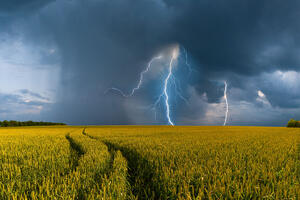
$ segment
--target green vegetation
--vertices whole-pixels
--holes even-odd
[[[10,120],[12,121],[3,120],[5,121],[0,121],[0,127],[10,127],[27,126],[46,126],[61,125],[65,125],[67,124],[61,123],[45,122],[41,122],[25,121],[18,121]]]
[[[295,127],[300,128],[300,121],[297,121],[293,119],[290,119],[287,125],[287,127],[288,127],[297,128]]]
[[[62,127],[34,127],[0,128],[0,199],[137,199],[299,199],[300,157],[300,133],[297,129],[275,128],[241,127],[199,127],[133,126],[76,127],[66,126]]]

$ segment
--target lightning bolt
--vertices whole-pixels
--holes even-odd
[[[175,50],[174,49],[172,56],[172,57],[169,64],[168,74],[164,82],[164,88],[163,92],[165,99],[166,110],[166,114],[168,121],[170,125],[174,126],[174,124],[170,117],[170,107],[169,103],[168,86],[169,82],[171,75],[172,77],[173,64],[173,60],[177,57],[176,54]]]
[[[173,49],[172,53],[171,58],[168,64],[167,76],[162,80],[162,90],[160,94],[154,103],[150,107],[155,113],[155,120],[156,118],[156,109],[159,104],[163,102],[165,107],[168,124],[173,126],[175,125],[172,119],[171,118],[170,100],[169,93],[171,88],[169,87],[173,86],[174,88],[175,94],[186,103],[188,103],[188,101],[181,93],[181,88],[180,83],[176,78],[173,73],[174,65],[174,61],[178,59],[179,53],[179,46],[177,46]],[[139,81],[138,82],[136,86],[132,89],[130,93],[127,94],[120,89],[118,88],[113,87],[106,90],[105,93],[106,93],[112,90],[116,91],[122,95],[124,97],[130,97],[134,95],[136,91],[140,89],[144,81],[144,75],[148,72],[150,71],[152,64],[154,61],[162,58],[162,56],[158,56],[153,58],[152,58],[148,64],[146,69],[140,73]],[[192,69],[187,60],[187,52],[184,48],[186,59],[186,65],[191,73]]]
[[[174,76],[173,75],[173,69],[174,65],[173,63],[177,58],[179,53],[177,48],[175,48],[172,53],[172,56],[168,66],[168,72],[166,77],[163,81],[163,88],[162,92],[157,99],[153,105],[152,108],[154,110],[155,114],[155,119],[156,117],[156,109],[155,109],[160,102],[161,102],[162,98],[164,98],[164,102],[166,109],[166,117],[168,121],[168,125],[169,124],[173,126],[175,125],[172,119],[171,120],[169,96],[168,91],[169,85],[173,84],[175,89],[176,95],[180,97],[181,99],[187,103],[187,101],[181,94],[177,87],[176,80]]]
[[[156,120],[156,110],[159,105],[163,102],[165,109],[165,113],[168,124],[174,126],[175,124],[171,117],[170,94],[171,89],[174,93],[175,97],[178,97],[187,104],[189,103],[187,99],[182,95],[181,83],[177,79],[175,75],[174,63],[178,58],[180,49],[178,45],[172,49],[171,59],[169,60],[168,65],[166,65],[167,69],[167,73],[166,77],[162,79],[162,89],[154,104],[150,105],[148,108],[153,110],[155,115]],[[105,94],[112,90],[117,92],[124,97],[130,97],[134,95],[136,91],[140,89],[144,82],[144,78],[145,74],[149,72],[151,69],[153,62],[164,57],[160,55],[152,58],[149,62],[147,66],[140,74],[139,79],[136,86],[127,94],[120,89],[115,87],[110,88],[105,91]],[[228,117],[229,110],[229,106],[227,96],[227,88],[228,86],[226,81],[224,81],[224,96],[226,106],[225,115],[223,126],[226,126]],[[183,46],[185,65],[189,72],[189,76],[193,71],[197,73],[197,70],[193,69],[188,60],[188,52]],[[168,59],[170,54],[168,52]]]
[[[182,92],[181,86],[179,81],[173,76],[172,75],[172,79],[175,91],[177,96],[183,100],[186,104],[189,104],[188,100],[181,94]]]
[[[118,88],[113,87],[106,90],[105,93],[105,94],[112,90],[119,92],[123,97],[130,97],[134,95],[135,91],[139,90],[141,87],[143,83],[144,77],[144,76],[151,68],[152,64],[154,61],[162,58],[161,54],[160,56],[155,57],[150,60],[148,64],[146,69],[140,73],[140,77],[137,86],[133,88],[129,94],[125,94],[123,91]]]
[[[188,69],[189,73],[189,77],[192,73],[193,72],[199,72],[193,68],[192,67],[190,63],[188,61],[188,51],[183,47],[181,48],[184,50],[185,58],[185,64]]]
[[[188,68],[189,72],[189,76],[193,70],[191,66],[188,62],[188,54],[187,50],[183,47],[182,47],[185,53],[185,63]]]
[[[228,82],[224,81],[224,97],[226,106],[225,117],[223,126],[226,126],[228,114],[229,109],[227,97],[227,83]]]

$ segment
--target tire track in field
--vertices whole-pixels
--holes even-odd
[[[107,175],[108,179],[110,174],[113,170],[113,164],[115,155],[115,151],[112,151],[106,144],[109,154],[110,154],[109,165],[109,169],[108,167],[105,171],[105,174]],[[82,132],[82,134],[86,136],[91,139],[96,140],[97,140],[99,139],[90,135],[86,132],[86,128],[84,128]],[[99,179],[97,178],[99,177],[95,176],[95,181]]]
[[[64,174],[63,175],[64,177],[68,177],[68,176],[76,171],[77,171],[77,167],[79,166],[79,161],[81,157],[85,154],[85,152],[80,144],[75,141],[70,135],[73,132],[77,131],[79,129],[75,129],[75,130],[68,132],[65,136],[69,143],[70,152],[69,157],[69,170]],[[75,200],[76,199],[85,199],[84,196],[84,192],[80,187],[78,191],[76,194]]]
[[[78,129],[71,132],[70,132],[65,136],[68,141],[69,141],[70,147],[70,169],[69,174],[77,171],[79,166],[79,162],[82,157],[83,156],[87,153],[84,149],[82,145],[77,141],[73,139],[70,135],[70,133],[71,133],[78,130]],[[88,199],[85,187],[85,185],[81,185],[77,190],[77,192],[75,198],[75,199],[86,200]],[[93,178],[95,183],[102,179],[102,174],[98,174],[96,171]],[[101,182],[98,182],[99,186],[101,185]],[[83,134],[85,130],[85,127],[82,132]]]
[[[110,145],[109,145],[101,140],[97,137],[92,136],[90,135],[86,132],[86,128],[84,128],[82,132],[82,134],[92,139],[97,140],[101,142],[105,145],[106,145],[109,153],[110,154],[109,169],[106,170],[106,174],[109,180],[110,177],[110,175],[114,170],[114,169],[113,165],[115,157],[117,150]],[[132,197],[132,193],[133,194],[131,190],[130,178],[127,176],[126,178],[128,183],[130,184],[128,186],[129,188],[127,192],[127,196],[129,197]],[[128,161],[128,159],[124,156],[122,152],[121,152],[125,159]],[[128,166],[127,169],[129,172]]]
[[[108,141],[101,140],[100,138],[89,135],[84,129],[82,133],[88,137],[102,141],[108,148],[108,150],[112,156],[116,151],[120,151],[124,157],[127,161],[128,165],[128,176],[127,181],[128,179],[130,189],[128,192],[128,196],[134,195],[138,199],[167,199],[167,192],[162,185],[158,184],[154,184],[153,176],[155,178],[155,170],[152,164],[146,159],[137,152],[129,148],[123,147]],[[111,167],[113,162],[113,156],[112,158]]]
[[[300,182],[300,143],[298,143],[298,158],[296,162],[297,167],[296,165],[297,169],[296,168],[297,171],[298,185]]]
[[[65,136],[68,141],[69,141],[70,147],[70,166],[72,170],[72,171],[76,170],[77,166],[79,165],[79,161],[80,157],[84,155],[85,153],[85,152],[80,144],[76,142],[75,141],[70,135],[70,133],[69,133]]]
[[[99,139],[90,135],[86,132],[86,128],[84,128],[82,132],[82,134],[92,139],[98,140],[96,139]]]
[[[115,151],[119,150],[128,162],[128,173],[129,175],[128,180],[130,184],[131,188],[131,193],[138,199],[152,199],[150,200],[159,199],[167,199],[167,197],[164,197],[165,192],[163,187],[158,184],[154,184],[155,170],[152,164],[146,159],[134,150],[125,147],[119,146],[115,144],[108,141],[103,141],[103,143],[107,145],[109,149],[113,149]]]

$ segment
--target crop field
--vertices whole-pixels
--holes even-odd
[[[0,128],[0,199],[125,199],[291,199],[299,199],[300,189],[300,129],[292,128],[242,127],[220,127],[146,126],[58,126],[52,127]]]

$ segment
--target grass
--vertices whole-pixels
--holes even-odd
[[[106,126],[76,127],[64,126],[66,127],[50,127],[0,128],[0,199],[167,199],[299,199],[300,157],[300,133],[299,129],[251,127],[206,127],[132,126]]]

